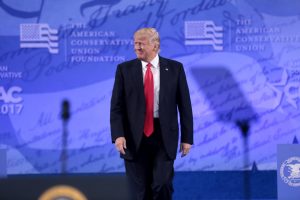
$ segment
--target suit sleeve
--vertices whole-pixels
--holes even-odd
[[[180,115],[181,136],[181,142],[186,143],[193,144],[193,118],[192,109],[189,91],[185,73],[182,64],[180,64],[179,78],[178,85],[177,100],[178,108]]]
[[[124,137],[124,124],[123,126],[124,118],[124,111],[125,107],[124,102],[124,93],[123,78],[120,65],[118,65],[115,76],[115,80],[112,93],[110,109],[110,116],[111,134],[112,142],[113,142],[119,137]]]

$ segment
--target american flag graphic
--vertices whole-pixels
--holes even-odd
[[[213,21],[186,21],[185,24],[185,45],[211,45],[214,49],[215,50],[219,51],[223,50],[223,28],[220,26],[216,26]]]
[[[23,48],[47,48],[51,54],[58,54],[58,32],[56,29],[52,29],[47,25],[49,24],[20,24],[20,47]]]

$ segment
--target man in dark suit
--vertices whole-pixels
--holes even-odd
[[[134,33],[134,48],[137,58],[133,60],[122,63],[117,67],[111,101],[111,111],[110,115],[111,131],[112,140],[120,154],[125,161],[126,174],[129,179],[134,199],[142,200],[145,199],[160,199],[165,200],[172,199],[173,187],[172,183],[173,179],[174,171],[173,165],[177,150],[179,136],[178,129],[178,110],[180,115],[181,138],[180,151],[183,157],[188,154],[193,143],[193,119],[189,91],[183,66],[179,62],[161,57],[158,54],[160,47],[160,41],[158,32],[153,28],[143,28]]]

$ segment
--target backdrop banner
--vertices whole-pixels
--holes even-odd
[[[0,149],[0,178],[6,177],[7,167],[7,160],[6,153],[6,149]]]
[[[133,35],[136,30],[145,27],[155,27],[160,35],[160,56],[176,60],[183,64],[187,79],[192,103],[194,127],[194,144],[188,156],[181,158],[179,153],[174,165],[176,171],[197,171],[238,170],[250,169],[254,161],[260,170],[276,170],[276,144],[288,144],[295,136],[300,139],[300,35],[299,0],[249,0],[145,0],[64,0],[56,1],[36,0],[16,1],[0,1],[0,146],[7,149],[7,174],[58,174],[65,170],[68,173],[98,173],[125,172],[124,163],[111,141],[110,130],[110,102],[116,69],[118,64],[135,58]],[[64,124],[62,118],[63,102],[68,102],[70,117],[68,123]],[[63,132],[68,138],[62,142]],[[250,131],[245,133],[245,128]]]

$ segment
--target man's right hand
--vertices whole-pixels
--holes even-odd
[[[115,141],[115,146],[118,151],[122,154],[125,155],[125,149],[127,148],[126,145],[126,141],[125,137],[118,137]]]

